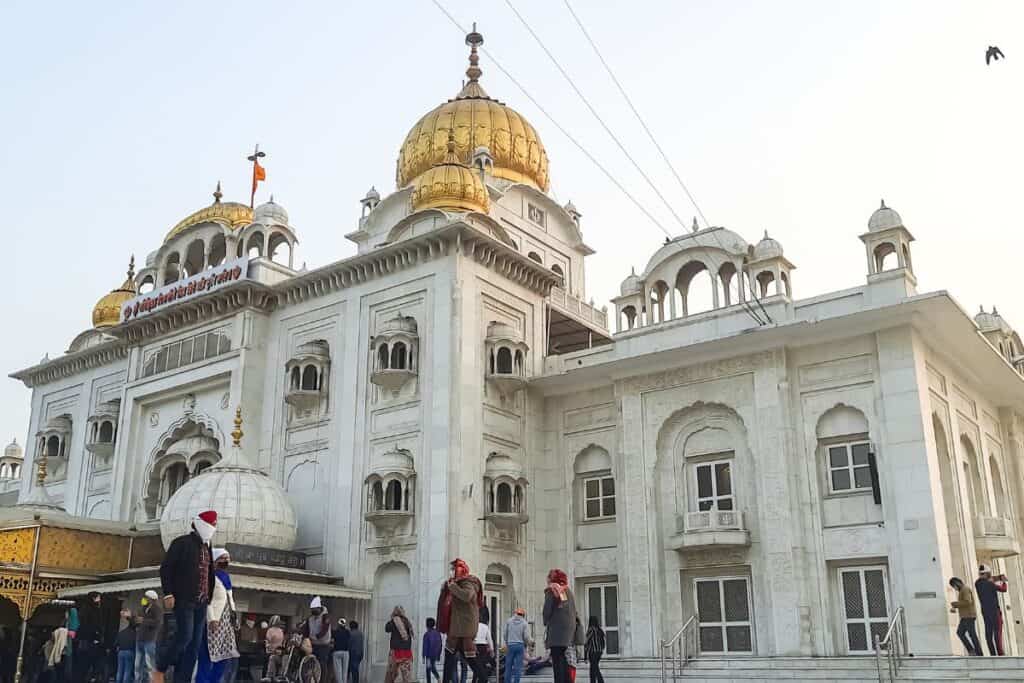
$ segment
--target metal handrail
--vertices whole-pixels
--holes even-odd
[[[661,651],[661,661],[662,683],[668,683],[670,672],[672,681],[682,674],[682,670],[688,660],[696,654],[696,647],[693,653],[688,654],[687,649],[686,635],[688,631],[696,632],[696,615],[690,617],[668,642],[664,640],[660,641]]]
[[[905,612],[903,606],[899,606],[890,621],[884,636],[875,635],[874,640],[878,678],[880,682],[884,681],[882,671],[882,651],[885,650],[886,663],[890,681],[896,681],[903,658],[910,656],[908,644]]]

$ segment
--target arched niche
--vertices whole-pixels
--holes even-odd
[[[373,619],[371,623],[376,624],[379,628],[368,628],[370,650],[367,654],[373,667],[367,680],[383,680],[384,670],[388,660],[390,637],[380,625],[389,622],[394,607],[402,606],[407,616],[418,632],[419,620],[415,611],[416,600],[413,590],[410,567],[403,562],[394,561],[381,564],[374,573],[372,607]]]

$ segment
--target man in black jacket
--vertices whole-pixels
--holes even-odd
[[[216,528],[217,515],[216,511],[205,511],[197,515],[193,522],[191,532],[172,541],[161,564],[160,573],[165,609],[173,611],[176,625],[173,650],[168,660],[160,663],[155,681],[161,683],[167,668],[174,666],[174,683],[190,683],[196,663],[199,647],[203,645],[206,628],[206,611],[213,593],[215,579],[210,542]]]

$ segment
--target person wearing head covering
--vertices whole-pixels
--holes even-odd
[[[312,598],[310,605],[311,616],[302,624],[301,631],[310,641],[315,655],[320,664],[321,671],[328,672],[331,665],[332,651],[331,640],[332,636],[331,619],[319,596]]]
[[[166,552],[160,567],[160,575],[165,609],[173,610],[176,627],[172,649],[166,661],[159,662],[154,678],[157,683],[163,683],[163,674],[170,666],[174,667],[174,683],[190,683],[200,647],[205,637],[208,605],[213,597],[215,585],[215,570],[210,542],[216,529],[217,515],[215,511],[209,510],[198,514],[193,520],[190,533],[180,536],[172,541]]]
[[[979,577],[975,583],[975,590],[979,606],[984,620],[985,636],[990,655],[995,656],[1004,656],[1002,637],[1003,617],[999,601],[999,592],[1007,592],[1008,586],[1005,575],[993,576],[991,568],[983,563],[979,568]]]
[[[503,641],[507,649],[505,660],[505,670],[504,679],[505,683],[520,683],[526,649],[532,644],[532,640],[529,623],[525,620],[525,610],[521,608],[516,608],[512,616],[504,625]]]
[[[544,592],[543,620],[546,630],[545,642],[551,653],[552,665],[554,672],[554,683],[570,683],[570,673],[565,651],[574,644],[578,618],[573,594],[568,585],[568,578],[564,571],[557,569],[551,569],[547,578],[547,586]]]
[[[349,666],[349,650],[350,634],[347,622],[345,618],[339,618],[332,634],[333,643],[332,664],[334,672],[335,683],[347,683],[347,677]]]
[[[401,605],[396,605],[392,611],[390,619],[385,625],[385,632],[390,634],[390,643],[388,663],[385,679],[385,683],[412,683],[413,678],[412,671],[413,652],[412,654],[413,628]]]
[[[456,663],[456,652],[460,650],[474,675],[484,678],[484,670],[477,660],[475,640],[478,630],[480,610],[484,605],[483,586],[479,579],[471,574],[468,564],[464,560],[456,558],[451,564],[451,574],[442,587],[438,603],[438,628],[441,633],[447,634],[442,680],[451,681]]]
[[[230,563],[230,555],[225,548],[214,548],[212,554],[215,570],[214,592],[207,610],[207,625],[205,647],[200,647],[195,683],[221,683],[229,672],[232,660],[236,661],[239,656],[235,634],[236,609],[234,604],[231,580],[227,570]]]
[[[135,619],[137,623],[134,661],[135,683],[149,683],[156,666],[156,655],[157,641],[163,624],[164,614],[163,608],[156,591],[151,589],[146,591],[140,602],[140,608]]]

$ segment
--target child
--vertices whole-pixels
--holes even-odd
[[[116,637],[117,661],[116,683],[133,683],[134,677],[134,666],[136,643],[136,630],[130,612],[123,610],[120,616],[127,621],[125,625],[119,632]]]
[[[566,648],[566,660],[568,667],[570,682],[575,683],[577,671],[577,661],[576,646],[571,645]]]
[[[422,649],[425,665],[427,683],[430,683],[432,676],[440,682],[440,675],[437,670],[437,663],[441,657],[442,645],[441,635],[436,628],[436,622],[434,618],[428,618],[426,621],[426,630],[423,637],[423,645]]]

